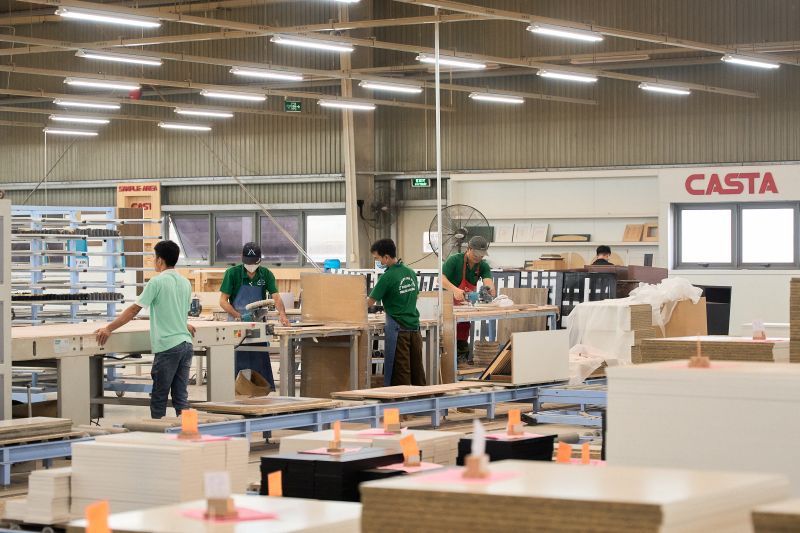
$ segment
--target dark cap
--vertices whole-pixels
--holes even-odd
[[[244,264],[252,265],[261,263],[261,249],[255,242],[249,242],[244,245],[242,255],[242,260]]]
[[[489,243],[485,237],[479,235],[471,238],[468,242],[468,247],[478,253],[484,255],[488,254]]]

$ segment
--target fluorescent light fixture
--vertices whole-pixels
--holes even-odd
[[[368,89],[382,91],[410,94],[419,94],[423,92],[422,86],[417,85],[382,82],[378,82],[366,80],[360,82],[358,86]]]
[[[639,88],[647,91],[663,93],[667,94],[680,95],[691,95],[691,90],[681,87],[672,86],[666,85],[644,82],[639,84]]]
[[[556,79],[586,83],[594,83],[598,81],[598,77],[590,75],[579,73],[561,71],[551,70],[538,70],[537,75],[544,78]]]
[[[650,59],[649,54],[633,54],[629,55],[602,56],[596,57],[588,57],[574,58],[570,60],[570,64],[581,65],[590,64],[612,63],[636,61],[645,61]]]
[[[97,132],[85,130],[74,130],[70,129],[52,128],[48,127],[43,130],[45,134],[49,135],[52,134],[56,135],[79,136],[96,136],[99,134]]]
[[[211,131],[212,128],[210,126],[194,124],[162,122],[158,124],[160,128],[167,129],[189,131],[197,131],[206,132]]]
[[[234,100],[238,100],[258,102],[263,102],[268,98],[264,95],[250,93],[226,91],[210,90],[202,90],[201,95],[211,98],[216,98]]]
[[[140,85],[128,82],[104,80],[100,79],[87,78],[67,77],[64,82],[65,84],[73,86],[81,87],[124,90],[129,91],[134,91],[140,89]]]
[[[49,119],[58,122],[63,122],[85,124],[90,124],[103,125],[108,124],[110,120],[102,118],[94,118],[73,116],[63,115],[50,115]]]
[[[87,21],[106,23],[143,28],[157,28],[161,26],[160,21],[156,18],[133,15],[90,9],[70,7],[61,7],[54,13],[63,18]]]
[[[354,52],[354,47],[347,43],[300,37],[281,35],[275,35],[270,39],[273,43],[299,47],[321,50],[344,52]]]
[[[339,3],[352,4],[358,3],[361,0],[335,0],[335,2]]]
[[[239,67],[234,67],[229,70],[231,74],[247,77],[288,81],[301,81],[304,79],[303,75],[294,73],[287,71]]]
[[[62,99],[54,99],[52,103],[64,107],[87,108],[91,109],[114,110],[119,110],[121,107],[120,103],[95,101],[86,101]]]
[[[75,55],[83,58],[142,65],[149,66],[161,66],[162,62],[161,58],[151,56],[131,55],[108,52],[104,52],[81,49],[77,51]]]
[[[744,56],[727,54],[721,57],[722,62],[765,69],[778,69],[781,65],[778,63]]]
[[[516,96],[507,95],[490,93],[473,92],[468,97],[474,100],[501,103],[520,104],[524,103],[524,98]]]
[[[527,30],[533,33],[538,34],[588,42],[602,42],[604,38],[602,34],[595,32],[567,27],[540,23],[536,23],[528,26]]]
[[[453,56],[441,56],[440,54],[439,61],[440,66],[445,66],[472,69],[483,69],[488,68],[486,64],[481,62],[458,58]],[[419,54],[416,59],[422,63],[435,64],[436,60],[435,55],[427,54]]]
[[[216,118],[231,118],[235,115],[231,112],[225,111],[208,110],[187,108],[175,108],[174,111],[176,114],[188,116],[194,116]]]
[[[370,111],[376,108],[375,104],[364,102],[341,100],[319,100],[318,104],[322,107],[355,110]]]

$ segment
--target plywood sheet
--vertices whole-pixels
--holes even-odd
[[[59,433],[65,433],[71,430],[72,422],[70,419],[60,418],[34,417],[32,418],[26,418],[0,421],[0,440],[26,438]]]
[[[368,321],[366,301],[366,281],[365,276],[304,273],[301,275],[302,293],[302,321],[351,323],[366,325]]]
[[[437,385],[421,386],[394,386],[372,389],[368,389],[347,391],[343,391],[333,394],[334,398],[361,400],[365,399],[388,400],[429,396],[433,396],[472,389],[482,389],[483,386],[475,382],[460,382],[454,383]]]
[[[192,405],[199,410],[214,413],[226,413],[253,416],[262,416],[304,411],[337,407],[341,403],[334,400],[327,399],[300,397],[271,397],[251,398],[229,402],[200,402]]]
[[[546,329],[546,318],[522,318],[499,321],[497,325],[497,341],[501,344],[507,343],[513,333],[529,331],[541,331]],[[517,304],[525,304],[546,305],[548,296],[548,288],[504,288],[500,290],[500,294],[507,295],[511,300]]]

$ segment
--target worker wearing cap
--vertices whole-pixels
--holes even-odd
[[[380,239],[371,246],[372,256],[386,268],[368,297],[368,306],[372,306],[381,301],[385,310],[386,322],[384,329],[385,336],[384,347],[384,385],[427,385],[422,360],[422,338],[420,332],[420,315],[417,308],[418,288],[416,273],[396,257],[396,244],[390,239]]]
[[[249,315],[245,307],[249,304],[267,299],[267,295],[274,299],[280,318],[281,325],[289,326],[282,298],[278,290],[274,274],[261,264],[261,249],[255,242],[248,242],[243,246],[242,263],[226,270],[220,289],[220,305],[229,315],[229,320],[242,320],[243,316]],[[267,380],[274,391],[275,387],[269,354],[262,350],[267,344],[260,345],[250,344],[235,351],[236,360],[235,364],[236,376],[241,370],[250,369],[255,370]]]
[[[442,286],[453,294],[455,305],[463,305],[466,292],[473,292],[477,290],[478,281],[482,280],[484,285],[488,287],[492,296],[497,296],[489,265],[483,258],[488,255],[489,242],[483,236],[475,236],[468,241],[467,252],[451,255],[443,265],[443,273]],[[457,324],[457,350],[458,362],[465,362],[469,359],[470,351],[469,345],[470,323]]]

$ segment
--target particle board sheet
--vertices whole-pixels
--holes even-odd
[[[430,396],[434,396],[451,393],[465,392],[472,389],[481,390],[483,386],[476,383],[462,383],[445,384],[421,386],[393,386],[374,389],[368,389],[344,391],[331,394],[335,398],[357,400],[363,400],[368,399],[389,401],[399,399]]]
[[[794,445],[800,438],[800,365],[768,362],[722,361],[712,359],[710,368],[688,368],[687,361],[674,361],[607,368],[608,390],[606,456],[610,465],[651,466],[716,470],[733,469],[752,472],[775,473],[787,476],[791,482],[794,495],[800,495],[800,449]],[[741,426],[742,421],[747,421],[746,429],[730,431]]]
[[[51,468],[53,469],[36,470],[31,473],[28,480],[28,493],[26,501],[25,522],[39,524],[52,524],[67,521],[70,517],[70,490],[71,468]]]
[[[509,340],[514,332],[541,331],[546,329],[547,320],[544,316],[540,318],[524,318],[499,321],[497,325],[497,341],[502,344]],[[543,306],[547,305],[548,295],[548,288],[501,288],[498,293],[508,296],[516,304],[532,304],[538,306]]]
[[[270,396],[243,399],[230,402],[199,402],[192,405],[199,410],[214,413],[223,413],[250,416],[264,416],[338,407],[341,403],[334,400],[317,398]]]
[[[754,340],[749,337],[711,336],[700,336],[700,342],[702,354],[708,356],[713,360],[776,362],[800,362],[800,360],[792,360],[790,356],[788,339],[768,339],[764,341]],[[646,363],[686,359],[696,355],[698,337],[674,337],[670,338],[642,340],[641,348],[641,363]]]
[[[752,514],[753,527],[755,533],[795,533],[800,530],[800,498],[795,498],[764,505],[754,508]]]
[[[750,508],[780,499],[788,492],[788,483],[780,476],[766,474],[711,472],[671,469],[613,467],[591,467],[543,462],[510,460],[490,463],[489,470],[495,480],[487,482],[465,482],[459,479],[461,468],[451,474],[438,472],[399,477],[362,484],[362,529],[363,533],[463,531],[485,532],[508,531],[539,532],[661,532],[665,533],[710,531],[712,527],[722,531],[749,531]]]

